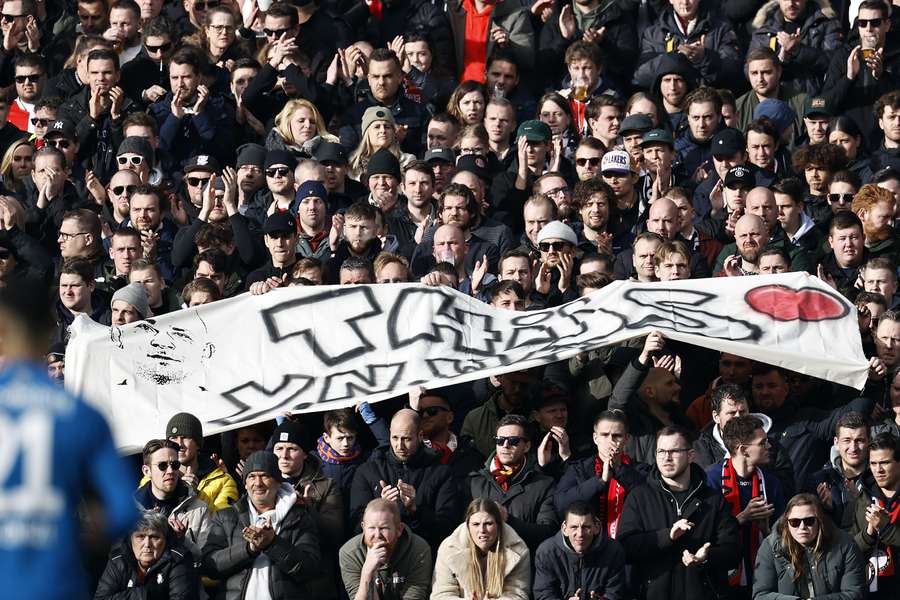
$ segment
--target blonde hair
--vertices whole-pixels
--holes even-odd
[[[360,143],[350,156],[349,161],[349,173],[351,177],[361,181],[365,174],[367,168],[368,160],[377,149],[369,142],[368,133],[369,127],[362,133]],[[396,124],[394,127],[394,141],[386,149],[400,160],[402,153],[396,134]],[[375,119],[370,125],[380,121],[388,121],[385,119]]]
[[[463,571],[463,576],[468,586],[477,598],[489,597],[498,598],[503,595],[506,565],[504,548],[503,529],[504,524],[498,504],[489,498],[476,498],[468,506],[465,517],[465,522],[467,526],[467,542],[469,549],[469,560]],[[486,555],[486,568],[482,573],[481,560],[483,554],[472,539],[468,529],[468,524],[471,517],[478,512],[488,513],[494,520],[497,525],[497,540]]]
[[[26,138],[20,138],[11,144],[7,149],[0,162],[0,179],[11,189],[21,192],[24,188],[22,181],[15,178],[12,168],[13,164],[13,156],[16,150],[21,147],[28,147],[32,149],[32,159],[34,156],[34,149]]]
[[[326,126],[323,117],[314,104],[305,99],[292,99],[287,102],[284,107],[275,118],[274,125],[274,129],[281,137],[286,142],[292,145],[299,145],[302,143],[295,140],[291,132],[290,121],[294,113],[301,108],[306,108],[312,112],[316,123],[316,133],[321,136],[327,134]]]

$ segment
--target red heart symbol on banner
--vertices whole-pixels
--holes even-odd
[[[813,288],[805,288],[797,290],[781,285],[766,285],[751,290],[744,296],[748,305],[758,312],[765,314],[779,321],[817,321],[841,318],[849,312],[847,306],[836,296],[827,292]]]

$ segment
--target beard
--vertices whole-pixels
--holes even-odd
[[[743,260],[755,265],[757,262],[759,257],[760,249],[759,247],[754,247],[756,248],[739,249],[739,253]]]
[[[557,216],[560,221],[567,221],[571,219],[575,216],[575,210],[572,204],[564,204],[558,207]]]
[[[873,227],[863,220],[864,235],[867,241],[872,242],[880,242],[890,238],[892,235],[892,229],[889,224],[879,228]]]

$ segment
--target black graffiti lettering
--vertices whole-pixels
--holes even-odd
[[[279,385],[273,389],[268,389],[253,381],[248,382],[222,393],[223,397],[237,409],[234,413],[210,422],[217,425],[226,425],[249,420],[280,409],[286,409],[295,401],[298,396],[309,388],[314,378],[304,375],[292,374],[285,375]]]
[[[325,292],[277,304],[262,311],[262,317],[272,342],[277,343],[295,336],[300,336],[320,361],[328,366],[335,366],[344,361],[362,356],[376,348],[363,333],[359,322],[383,313],[369,286],[355,286],[338,292]],[[328,324],[329,336],[315,336],[315,324],[309,319],[318,319]]]
[[[440,358],[434,359],[426,359],[425,362],[432,374],[436,378],[448,378],[466,374],[487,368],[486,362],[481,361],[462,359]]]
[[[702,332],[705,337],[738,341],[761,339],[762,329],[757,325],[750,322],[725,315],[717,314],[698,308],[718,298],[716,294],[692,290],[677,290],[662,288],[639,287],[627,290],[623,298],[646,310],[628,311],[632,318],[626,322],[627,329],[658,328],[690,333]]]
[[[456,297],[437,288],[406,288],[400,291],[388,317],[387,334],[391,348],[395,350],[409,346],[419,341],[424,341],[434,343],[447,341],[446,335],[452,337],[454,350],[482,356],[492,356],[496,351],[495,345],[502,340],[502,332],[493,329],[494,321],[491,316],[468,311],[455,306]],[[410,318],[410,314],[415,314],[415,306],[424,304],[429,307],[433,302],[436,294],[440,297],[441,302],[431,321]]]
[[[405,363],[367,365],[359,370],[353,370],[340,372],[327,376],[318,400],[319,403],[343,400],[355,397],[361,397],[391,390],[396,389],[405,367]]]
[[[523,349],[527,352],[529,346],[533,346],[531,354],[553,351],[570,343],[585,344],[584,336],[588,335],[593,339],[608,337],[623,328],[625,321],[624,317],[614,312],[603,309],[589,307],[590,299],[585,297],[552,310],[542,311],[542,318],[538,319],[531,315],[517,316],[512,322],[514,329],[506,345],[506,350]],[[542,325],[545,321],[553,322],[553,327]]]

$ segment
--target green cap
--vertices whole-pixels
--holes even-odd
[[[662,129],[653,129],[645,134],[643,137],[640,145],[643,147],[653,144],[666,144],[673,148],[674,148],[674,139],[669,131]]]
[[[834,116],[831,107],[824,96],[808,96],[804,102],[803,111],[803,116],[806,117],[813,115],[820,115],[830,117]]]
[[[522,123],[517,130],[517,138],[524,136],[527,141],[533,141],[544,142],[548,141],[552,138],[552,134],[551,130],[547,124],[538,120],[529,120]]]

